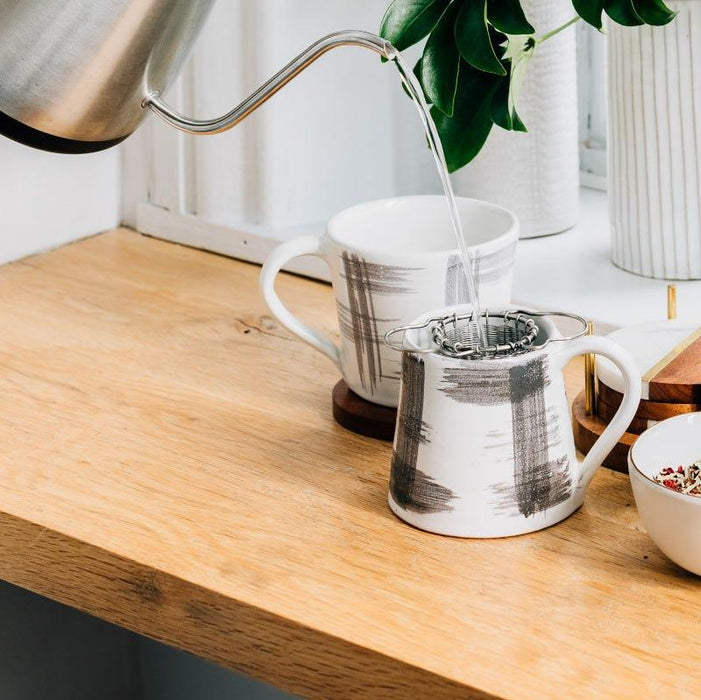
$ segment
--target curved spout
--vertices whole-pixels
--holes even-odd
[[[264,103],[301,72],[323,55],[332,49],[343,46],[356,46],[366,48],[389,60],[393,59],[397,53],[396,49],[388,42],[374,34],[362,31],[343,31],[326,36],[313,44],[260,87],[240,104],[228,113],[217,118],[206,120],[191,119],[176,112],[163,102],[157,92],[149,94],[144,100],[142,106],[148,107],[165,122],[182,131],[193,134],[217,134],[228,130],[235,126]]]

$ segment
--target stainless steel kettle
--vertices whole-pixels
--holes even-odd
[[[324,38],[309,48],[236,108],[227,114],[212,120],[194,120],[177,114],[161,101],[160,96],[175,79],[215,0],[0,0],[0,133],[27,145],[56,152],[83,153],[101,150],[121,142],[134,131],[145,116],[149,107],[170,124],[184,131],[202,134],[224,131],[239,122],[323,53],[337,46],[352,44],[369,48],[386,57],[391,57],[392,46],[375,35],[363,32],[342,32]]]

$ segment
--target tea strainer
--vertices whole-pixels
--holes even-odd
[[[581,325],[581,330],[575,334],[570,336],[549,338],[542,344],[536,346],[539,350],[552,342],[567,342],[586,335],[588,325],[585,319],[577,315],[565,312],[539,312],[520,310],[512,310],[493,312],[485,310],[479,318],[487,345],[481,346],[474,312],[456,313],[429,318],[420,324],[408,325],[390,330],[385,336],[385,343],[397,351],[409,350],[419,353],[437,352],[451,357],[467,359],[486,359],[506,357],[520,354],[532,350],[540,329],[534,318],[545,317],[562,317],[574,320]],[[393,342],[394,336],[414,330],[420,330],[428,328],[431,342],[427,347],[416,347],[406,348]]]

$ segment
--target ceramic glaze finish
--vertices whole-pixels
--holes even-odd
[[[383,343],[386,332],[413,319],[428,308],[470,302],[466,282],[456,247],[444,197],[427,196],[383,200],[360,205],[344,211],[329,222],[325,236],[320,239],[309,236],[282,245],[275,250],[263,267],[260,286],[270,310],[288,329],[325,354],[338,366],[346,382],[355,393],[371,402],[394,407],[398,403],[402,358]],[[518,223],[512,214],[497,206],[461,198],[458,203],[470,248],[482,305],[499,308],[510,301],[513,268],[518,237]],[[282,266],[301,254],[321,256],[329,264],[342,340],[338,346],[296,319],[283,305],[273,290],[275,278]]]
[[[414,353],[411,349],[431,347],[430,330],[410,331],[405,337],[401,392],[390,479],[389,505],[395,514],[416,527],[441,534],[466,537],[501,537],[521,534],[548,527],[569,516],[582,504],[587,486],[600,463],[624,433],[637,408],[641,392],[634,364],[627,352],[606,338],[590,337],[544,345],[546,340],[560,337],[554,325],[546,319],[538,319],[540,330],[534,351],[501,359],[470,361],[447,357],[437,353]],[[581,464],[577,459],[562,374],[563,366],[577,355],[592,352],[605,355],[618,364],[627,382],[625,396],[615,418]],[[447,315],[457,309],[446,308],[429,314],[435,316]]]
[[[653,477],[665,466],[687,465],[701,458],[701,413],[681,415],[664,421],[642,435],[631,448],[628,460],[631,483],[640,516],[650,536],[661,550],[676,563],[695,574],[701,575],[701,497],[680,494],[654,482]]]
[[[608,26],[609,142],[610,201],[613,263],[626,270],[649,277],[673,279],[701,279],[701,52],[698,47],[701,40],[701,0],[673,0],[667,5],[678,13],[676,19],[664,27],[620,27],[610,21]]]
[[[577,223],[579,206],[579,175],[577,95],[576,33],[572,29],[555,37],[539,47],[528,69],[518,101],[518,111],[528,128],[528,133],[509,132],[495,127],[482,151],[474,161],[453,176],[457,194],[486,200],[508,207],[514,211],[520,220],[522,238],[558,233],[570,228]],[[536,28],[544,33],[570,20],[573,15],[571,0],[525,0],[522,4],[527,15]]]

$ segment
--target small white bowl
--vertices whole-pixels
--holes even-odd
[[[638,511],[648,533],[660,550],[678,565],[701,576],[701,497],[678,493],[654,481],[654,476],[665,467],[687,466],[701,458],[701,413],[691,413],[664,420],[642,434],[634,444],[628,455],[629,473]]]

